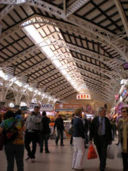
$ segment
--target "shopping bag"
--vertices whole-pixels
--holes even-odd
[[[93,159],[97,158],[97,154],[95,149],[93,145],[91,144],[88,149],[87,159],[88,158],[89,159]]]
[[[4,137],[3,133],[1,134],[0,135],[0,150],[2,150],[4,145]]]
[[[107,158],[110,159],[114,159],[115,155],[114,154],[114,149],[112,145],[108,145],[107,152]]]
[[[118,147],[116,148],[118,148],[117,152],[117,156],[118,158],[122,158],[122,150],[121,143],[119,143]]]

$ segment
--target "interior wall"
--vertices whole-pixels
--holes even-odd
[[[104,102],[92,99],[90,100],[77,100],[76,98],[76,94],[72,94],[74,95],[68,97],[68,98],[65,99],[65,103],[74,104],[82,104],[84,108],[85,105],[85,108],[87,104],[88,106],[88,104],[92,106],[93,110],[98,111],[98,108],[104,106],[105,103]],[[109,112],[111,108],[111,105],[109,104],[107,104],[108,108],[107,112]]]

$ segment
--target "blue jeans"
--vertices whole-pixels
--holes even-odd
[[[17,167],[17,171],[24,171],[24,164],[23,160],[24,156],[24,145],[21,144],[21,145],[9,143],[10,144],[6,144],[5,147],[5,152],[7,160],[7,171],[14,171],[14,160],[16,160]]]

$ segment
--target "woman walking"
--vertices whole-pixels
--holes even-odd
[[[122,151],[123,167],[123,171],[128,171],[128,107],[122,107],[121,111],[122,115],[122,117],[119,121],[118,125],[119,135],[119,140],[121,143],[122,147]]]
[[[5,137],[5,152],[7,160],[7,171],[14,171],[14,158],[16,161],[17,167],[17,171],[23,171],[24,169],[23,158],[24,154],[24,150],[23,131],[23,122],[22,118],[20,114],[16,113],[16,115],[11,111],[7,111],[5,115],[5,118],[0,125],[0,134],[4,133]]]

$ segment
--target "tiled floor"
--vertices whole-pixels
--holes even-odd
[[[29,162],[31,161],[24,161],[25,169],[23,170],[28,171],[72,171],[71,166],[72,159],[73,147],[69,145],[69,140],[65,140],[65,145],[64,147],[58,146],[56,148],[54,140],[50,140],[49,143],[49,147],[50,153],[48,154],[39,152],[39,147],[37,147],[36,160],[36,162],[34,163]],[[115,157],[115,159],[111,160],[108,159],[107,162],[107,167],[106,171],[122,171],[122,160],[119,158]],[[91,160],[87,160],[86,158],[87,154],[87,150],[86,149],[85,164],[85,171],[98,171],[98,167],[99,163],[98,159]],[[0,151],[0,171],[6,171],[6,161],[4,151]],[[117,153],[117,147],[116,145],[112,145],[115,150],[115,156]],[[25,157],[27,156],[26,153],[26,149],[24,158]],[[17,170],[15,166],[15,171]]]

